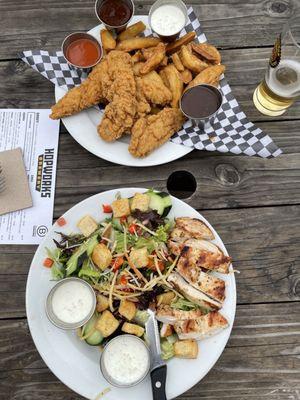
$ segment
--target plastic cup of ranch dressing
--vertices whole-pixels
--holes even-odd
[[[149,24],[151,28],[163,41],[170,42],[175,40],[179,35],[182,29],[184,28],[188,21],[188,17],[187,8],[185,4],[180,0],[157,0],[152,6],[149,13]]]
[[[114,386],[119,387],[131,387],[136,385],[142,381],[148,374],[150,367],[150,352],[144,341],[136,336],[128,334],[120,335],[110,340],[104,348],[100,360],[100,369],[105,379]]]
[[[46,313],[49,319],[56,327],[67,330],[77,329],[82,326],[93,316],[96,306],[96,296],[92,287],[85,281],[78,278],[73,277],[67,278],[61,280],[52,288],[47,297],[46,304]]]

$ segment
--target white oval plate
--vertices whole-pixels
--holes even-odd
[[[132,196],[137,192],[143,192],[147,189],[135,188],[124,188],[117,190],[112,190],[95,195],[77,204],[64,214],[67,224],[62,229],[55,223],[43,241],[38,248],[32,262],[28,277],[26,291],[26,310],[30,331],[36,347],[44,361],[51,370],[61,381],[75,392],[89,399],[94,400],[106,388],[110,386],[104,379],[100,371],[99,365],[100,353],[98,348],[90,346],[80,341],[74,331],[64,331],[57,328],[48,321],[45,311],[45,303],[47,295],[55,283],[51,279],[51,272],[42,265],[46,254],[45,247],[54,248],[52,239],[58,236],[54,231],[77,232],[76,223],[83,215],[90,214],[97,221],[104,219],[106,215],[102,213],[102,204],[110,204],[115,198],[116,193],[120,192],[123,198]],[[222,353],[230,335],[235,315],[236,299],[235,275],[231,273],[226,276],[222,275],[226,282],[226,298],[222,312],[229,320],[230,326],[219,334],[199,342],[199,356],[196,360],[173,359],[168,362],[167,387],[167,398],[171,399],[180,395],[188,390],[203,378],[213,366]],[[105,400],[152,400],[152,394],[149,375],[142,383],[133,388],[123,389],[112,387],[110,392],[105,395]],[[227,254],[224,244],[216,232],[204,217],[184,202],[172,197],[173,206],[169,216],[172,218],[182,216],[197,217],[204,221],[212,230],[216,238],[214,242]]]
[[[189,147],[173,143],[169,141],[146,157],[141,159],[133,157],[128,151],[129,138],[126,134],[116,142],[107,142],[101,139],[97,132],[97,127],[102,120],[103,112],[95,108],[91,108],[69,117],[63,118],[62,120],[67,130],[76,141],[89,152],[103,159],[117,164],[129,166],[143,167],[163,164],[180,158],[192,151],[193,149]],[[89,31],[96,39],[100,41],[100,29],[104,29],[104,25],[98,25]],[[65,95],[65,91],[61,88],[55,86],[55,96],[56,102]],[[135,16],[131,22],[134,23],[141,20],[148,26],[148,16]]]

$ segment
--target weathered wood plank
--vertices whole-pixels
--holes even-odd
[[[283,207],[250,208],[231,210],[204,211],[203,215],[212,223],[220,235],[234,261],[234,268],[240,271],[240,274],[236,274],[237,283],[238,303],[265,303],[300,300],[300,272],[298,267],[300,260],[299,250],[300,234],[300,206],[289,206]],[[25,288],[28,270],[35,246],[2,246],[0,257],[0,318],[25,317]],[[12,273],[9,267],[13,265]],[[35,268],[43,268],[41,265]]]
[[[58,1],[46,0],[42,2],[35,0],[29,0],[20,2],[16,0],[10,1],[2,0],[0,4],[2,33],[0,43],[0,58],[15,58],[18,51],[37,48],[50,49],[59,48],[64,37],[72,31],[88,30],[98,23],[94,13],[94,1]],[[284,22],[294,12],[297,0],[234,2],[215,2],[209,1],[199,2],[195,0],[188,3],[193,5],[196,12],[209,39],[221,47],[243,47],[272,45]],[[145,1],[137,0],[136,5],[136,14],[147,14],[153,1]]]
[[[300,302],[292,304],[278,304],[238,306],[236,318],[231,337],[223,354],[213,369],[204,380],[178,399],[219,399],[222,392],[222,399],[244,399],[250,400],[254,394],[256,399],[276,400],[298,398],[290,396],[300,387],[300,360],[299,356],[300,320]],[[31,400],[53,398],[53,392],[56,399],[79,399],[80,397],[72,393],[51,374],[37,352],[31,338],[26,320],[1,320],[0,325],[0,373],[3,398],[25,399],[29,395]],[[200,343],[200,358],[201,356],[201,341]],[[55,391],[51,390],[55,384]],[[289,391],[285,392],[288,387]]]

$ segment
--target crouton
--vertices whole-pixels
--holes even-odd
[[[174,292],[170,291],[169,292],[163,293],[157,296],[156,297],[157,305],[161,305],[162,304],[166,305],[170,305],[174,299],[175,299],[176,295]]]
[[[126,318],[126,319],[131,320],[133,319],[136,313],[136,305],[132,302],[126,300],[122,300],[120,303],[119,309],[119,313]]]
[[[122,331],[126,333],[135,335],[139,337],[141,337],[144,333],[144,328],[138,325],[126,322],[125,322],[122,327]]]
[[[192,359],[197,358],[198,352],[198,344],[196,340],[192,339],[188,340],[181,340],[174,343],[174,353],[176,357],[183,358],[188,358]]]
[[[160,336],[163,338],[165,338],[172,335],[173,334],[173,330],[172,325],[171,325],[167,323],[163,323],[163,324],[160,331]]]
[[[90,236],[98,227],[98,225],[94,219],[89,215],[87,215],[83,217],[78,221],[77,226],[83,235],[86,237]]]
[[[101,312],[105,310],[109,307],[109,301],[107,297],[101,294],[98,294],[97,297],[97,303],[96,308],[97,312]]]
[[[143,212],[148,210],[149,206],[150,198],[147,194],[136,193],[133,198],[132,201],[131,206],[131,210],[133,211],[137,209]]]
[[[130,209],[129,200],[126,198],[122,199],[121,199],[113,201],[112,205],[113,214],[114,218],[119,218],[121,217],[130,215]]]
[[[96,266],[102,270],[105,270],[110,264],[112,260],[112,255],[110,251],[104,244],[100,243],[98,243],[94,248],[92,254],[92,260]]]
[[[104,336],[102,337],[107,337],[111,335],[118,327],[119,326],[119,322],[110,311],[106,310],[105,310],[98,319],[95,325],[95,328]]]
[[[129,256],[131,263],[133,263],[136,268],[140,268],[145,267],[148,265],[149,259],[148,252],[146,247],[139,249],[132,249]]]

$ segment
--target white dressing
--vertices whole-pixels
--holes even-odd
[[[66,323],[72,324],[77,323],[85,319],[91,311],[93,307],[93,296],[88,286],[78,281],[71,280],[57,287],[57,288],[54,292],[52,298],[52,308],[53,312],[58,319]]]
[[[182,30],[185,25],[185,16],[183,12],[180,8],[175,5],[170,4],[166,4],[161,6],[154,10],[151,16],[151,26],[154,31],[158,34],[165,36],[170,36],[176,34]]]
[[[149,354],[147,349],[143,343],[140,340],[133,336],[125,335],[121,335],[108,343],[103,354],[103,365],[108,376],[115,382],[120,385],[130,385],[135,383],[144,377],[148,370],[149,366]]]

